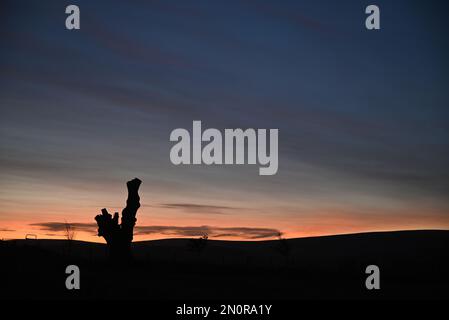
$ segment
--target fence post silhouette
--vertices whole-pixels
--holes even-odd
[[[119,224],[119,216],[118,212],[115,212],[113,218],[104,207],[101,214],[95,217],[98,227],[98,236],[103,236],[108,245],[110,258],[115,262],[125,262],[131,260],[132,256],[131,251],[131,243],[133,239],[133,231],[136,221],[136,214],[140,206],[138,190],[142,181],[136,178],[127,182],[128,196],[126,203],[126,207],[122,210],[121,224]]]

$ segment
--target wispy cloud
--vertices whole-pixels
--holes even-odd
[[[250,1],[246,1],[245,3],[258,12],[264,16],[273,19],[284,21],[298,27],[303,28],[317,32],[325,32],[329,33],[333,31],[332,27],[327,25],[323,22],[311,16],[304,14],[300,14],[301,10],[286,6],[280,6],[268,3],[261,3]]]
[[[65,231],[66,229],[66,223],[64,222],[45,222],[43,223],[33,223],[29,225],[34,226],[35,226],[40,228],[41,230],[53,232],[58,232]],[[71,227],[81,231],[93,232],[96,228],[97,227],[95,223],[69,223]]]
[[[136,234],[140,235],[157,234],[162,234],[172,236],[194,237],[206,234],[210,237],[216,238],[223,237],[231,237],[251,239],[262,239],[275,237],[279,235],[279,230],[270,228],[233,227],[224,227],[202,226],[188,226],[184,227],[174,226],[138,226],[136,229]]]
[[[189,213],[198,213],[221,214],[226,214],[233,210],[239,209],[238,208],[229,206],[222,206],[208,205],[193,203],[164,203],[157,206],[157,207],[169,209],[181,209]]]

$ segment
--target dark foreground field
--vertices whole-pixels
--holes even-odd
[[[21,240],[0,242],[1,298],[66,299],[92,298],[97,299],[121,298],[128,299],[299,299],[333,298],[342,299],[351,298],[374,299],[440,298],[447,299],[449,295],[449,231],[405,231],[374,233],[255,242],[239,242],[207,240],[204,247],[200,243],[185,239],[171,239],[133,243],[135,261],[127,267],[113,267],[107,261],[107,250],[105,245],[78,241],[48,240]],[[365,267],[371,264],[379,265],[381,275],[381,290],[369,291],[365,288]],[[65,267],[71,263],[79,266],[81,273],[81,289],[68,291],[65,287]]]

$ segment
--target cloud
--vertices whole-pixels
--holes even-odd
[[[0,232],[11,232],[15,231],[15,230],[7,228],[0,228]]]
[[[136,226],[134,234],[137,235],[143,235],[158,234],[179,237],[194,237],[201,236],[205,234],[212,238],[218,238],[229,237],[249,239],[263,239],[277,237],[281,231],[271,228],[234,227],[218,227],[203,225],[205,226]],[[40,227],[40,230],[52,232],[64,232],[66,227],[65,222],[46,222],[44,223],[34,223],[29,225]],[[79,231],[91,232],[95,232],[97,227],[95,223],[70,223],[70,225]]]
[[[318,32],[324,32],[329,33],[334,31],[332,28],[321,21],[310,16],[305,15],[300,13],[301,10],[297,10],[299,9],[290,7],[274,5],[267,3],[260,3],[251,1],[247,1],[246,4],[264,16],[269,18],[276,19],[290,23],[299,27],[304,28]]]
[[[172,236],[192,237],[201,236],[205,234],[212,238],[229,237],[234,237],[252,239],[262,239],[275,237],[279,235],[279,230],[270,228],[233,227],[224,227],[202,226],[190,226],[185,227],[175,226],[137,226],[135,229],[137,235],[162,234]]]
[[[163,204],[160,204],[158,207],[170,209],[181,209],[185,211],[185,212],[194,213],[199,213],[220,214],[224,214],[229,213],[225,211],[228,211],[237,209],[239,208],[227,206],[221,206],[207,205],[191,203],[167,203]]]
[[[43,223],[33,223],[29,225],[34,226],[38,226],[41,230],[53,232],[58,232],[65,231],[66,229],[66,223],[64,222],[47,222]],[[94,232],[97,227],[95,223],[69,223],[71,227],[75,228],[77,230],[81,231]]]

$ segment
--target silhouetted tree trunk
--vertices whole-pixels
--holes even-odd
[[[136,178],[127,182],[128,196],[126,206],[122,211],[121,224],[118,223],[119,217],[118,212],[115,212],[113,218],[104,207],[101,214],[95,217],[98,227],[98,236],[102,236],[106,241],[109,248],[110,258],[116,262],[124,262],[128,261],[132,258],[131,251],[131,243],[133,239],[133,231],[136,221],[136,213],[140,206],[140,198],[138,192],[141,182],[142,181]]]

